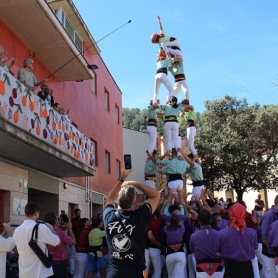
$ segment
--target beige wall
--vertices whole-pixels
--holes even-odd
[[[144,169],[147,156],[146,153],[147,148],[148,150],[149,142],[149,138],[148,134],[128,129],[124,128],[123,129],[123,144],[124,154],[131,154],[132,160],[132,166],[133,170],[130,175],[129,174],[128,180],[134,180],[139,182],[144,183]]]
[[[17,225],[22,223],[26,216],[16,215],[12,215],[12,208],[13,198],[26,199],[27,201],[28,195],[23,193],[23,179],[28,179],[28,171],[20,168],[0,161],[0,189],[5,190],[4,205],[4,217],[3,221],[7,222],[11,222],[13,224]]]

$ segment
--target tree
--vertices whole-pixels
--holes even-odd
[[[259,190],[265,188],[274,189],[278,189],[277,163],[278,145],[278,131],[277,127],[278,115],[278,107],[273,105],[261,107],[257,104],[249,106],[246,100],[238,100],[234,97],[226,96],[222,100],[206,101],[205,106],[207,110],[201,115],[195,142],[197,146],[199,156],[203,159],[203,164],[202,164],[206,185],[214,190],[233,189],[236,191],[240,202],[242,199],[243,192],[250,190]]]

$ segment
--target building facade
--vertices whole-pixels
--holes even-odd
[[[0,68],[0,222],[9,221],[16,225],[21,224],[24,218],[24,205],[32,200],[40,205],[42,218],[47,211],[59,212],[64,209],[71,217],[75,208],[80,208],[83,216],[89,217],[102,212],[105,197],[117,180],[123,160],[122,101],[122,94],[100,55],[100,50],[71,0],[48,1],[40,0],[14,0],[1,3],[0,20],[1,43],[7,52],[4,60],[11,56],[17,57],[17,61],[10,71],[5,67]],[[70,110],[70,122],[65,121],[63,117],[37,96],[39,87],[32,93],[17,78],[17,71],[23,67],[23,60],[31,57],[35,63],[33,71],[38,81],[47,78],[47,84],[53,91],[54,100],[67,110]]]

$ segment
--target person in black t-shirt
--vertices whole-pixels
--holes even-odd
[[[132,170],[126,170],[122,168],[121,173],[121,177],[110,192],[105,203],[104,215],[104,224],[109,253],[109,264],[106,278],[120,278],[124,277],[141,278],[143,277],[143,271],[146,269],[144,256],[145,232],[148,223],[151,217],[152,213],[156,208],[159,200],[159,193],[158,191],[136,181],[123,182]],[[148,198],[142,206],[137,209],[133,210],[133,204],[136,198],[135,187],[143,192]],[[126,230],[127,234],[124,231],[120,222],[117,218],[115,214],[117,210],[114,207],[114,202],[117,197],[120,208],[118,211]]]

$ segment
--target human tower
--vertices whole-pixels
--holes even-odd
[[[194,157],[194,161],[198,159],[197,151],[194,146],[194,137],[196,133],[196,129],[195,125],[196,115],[194,111],[194,107],[190,105],[189,101],[190,99],[189,92],[184,72],[182,52],[180,48],[180,41],[174,37],[169,36],[164,33],[160,17],[157,17],[160,30],[160,34],[151,34],[151,42],[159,45],[159,48],[157,56],[157,69],[155,77],[153,98],[150,102],[150,106],[148,108],[148,120],[147,131],[150,138],[150,142],[148,150],[148,155],[151,156],[156,144],[157,120],[157,111],[163,112],[164,127],[167,144],[167,154],[170,161],[172,158],[172,148],[178,149],[178,155],[181,160],[180,148],[181,146],[181,138],[179,132],[179,125],[185,124],[187,128],[187,139],[188,147]],[[168,93],[165,104],[161,106],[158,97],[161,84],[164,84],[168,91]],[[184,94],[184,98],[179,104],[178,102],[177,96],[181,90]],[[174,76],[174,86],[172,86],[168,76],[168,71]]]

